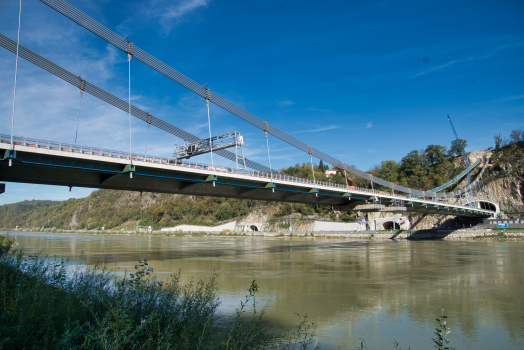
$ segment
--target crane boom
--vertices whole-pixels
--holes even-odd
[[[458,146],[461,152],[465,159],[466,165],[468,184],[468,205],[472,207],[472,194],[470,185],[471,185],[470,179],[469,166],[469,159],[466,154],[464,149],[463,148],[459,138],[449,115],[447,115],[448,120],[450,123],[455,136],[457,141]]]

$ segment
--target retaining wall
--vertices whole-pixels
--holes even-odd
[[[466,238],[489,237],[499,237],[500,232],[511,237],[520,237],[524,238],[524,232],[510,232],[478,230],[466,230],[450,231],[446,230],[444,231],[401,231],[403,232],[371,231],[343,232],[290,232],[252,232],[247,235],[270,237],[296,237],[339,238],[362,239],[405,239],[416,240],[439,239],[457,239]]]

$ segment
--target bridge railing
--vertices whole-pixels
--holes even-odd
[[[307,184],[313,187],[333,188],[336,189],[362,193],[368,195],[392,196],[400,200],[422,199],[427,203],[431,203],[439,205],[444,205],[443,201],[449,201],[457,198],[450,198],[445,194],[437,194],[436,200],[428,200],[424,198],[409,195],[395,194],[378,190],[346,185],[323,181],[314,181],[310,179],[299,178],[278,172],[272,174],[267,172],[262,172],[240,168],[235,168],[219,166],[212,166],[208,164],[189,161],[185,160],[181,161],[175,161],[174,159],[134,153],[124,152],[115,150],[58,142],[17,136],[13,136],[13,144],[22,146],[53,150],[98,156],[107,157],[115,159],[129,159],[151,163],[185,167],[206,170],[211,170],[215,172],[232,173],[264,178],[269,181],[276,180],[294,183]],[[11,144],[11,135],[0,134],[0,143]]]
[[[129,152],[126,152],[102,148],[52,141],[32,138],[27,137],[13,136],[13,144],[22,146],[53,150],[83,154],[107,157],[118,159],[130,159]],[[174,162],[172,159],[134,153],[131,153],[131,160],[143,161],[162,164],[170,164]],[[0,134],[0,142],[10,144],[11,142],[11,135]]]

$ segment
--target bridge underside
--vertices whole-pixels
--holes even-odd
[[[235,198],[325,205],[329,205],[341,210],[383,211],[392,212],[419,212],[446,215],[488,217],[490,213],[462,210],[443,205],[428,205],[415,200],[398,207],[387,198],[375,198],[368,194],[351,193],[344,196],[344,192],[322,187],[316,188],[311,184],[297,184],[276,180],[271,183],[269,179],[254,176],[223,173],[204,170],[187,169],[177,166],[162,166],[135,161],[132,178],[129,173],[128,160],[104,160],[94,156],[79,158],[72,153],[67,157],[52,154],[48,152],[39,153],[25,152],[22,148],[17,150],[16,157],[12,159],[12,166],[8,166],[8,159],[0,160],[0,181],[65,186],[166,193],[176,194]],[[375,204],[375,208],[368,209],[357,207],[371,202]],[[6,150],[0,150],[4,157],[8,158]]]

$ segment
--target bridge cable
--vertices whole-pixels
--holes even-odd
[[[314,169],[312,158],[312,147],[310,146],[308,146],[308,150],[310,158],[312,172],[313,174],[313,178],[316,197],[318,197],[318,192],[316,184]]]
[[[128,105],[129,127],[129,155],[130,163],[132,166],[132,142],[131,109],[131,60],[133,52],[133,45],[131,42],[127,42],[128,69],[128,95],[129,93],[128,100]],[[131,170],[130,173],[130,178],[134,177],[133,176],[133,172]],[[127,37],[123,40],[126,41]]]
[[[15,105],[16,93],[17,77],[18,63],[20,40],[20,32],[21,14],[22,0],[20,0],[19,11],[18,23],[17,42],[16,50],[15,69],[14,85],[13,96],[12,120],[11,127],[11,149],[13,152],[14,148],[13,136],[14,126]],[[12,160],[13,159],[9,158],[9,166],[12,166]]]
[[[39,55],[22,45],[20,45],[20,57],[30,62],[72,85],[79,88],[82,80],[76,75],[68,71],[54,63]],[[128,112],[128,102],[121,99],[98,87],[87,81],[85,83],[85,91],[95,97],[123,111]],[[156,127],[188,142],[198,142],[200,138],[163,120],[151,115],[150,116],[151,125]],[[17,46],[15,41],[0,33],[0,46],[15,54]],[[266,172],[271,171],[268,167],[253,161],[245,158],[246,166],[257,171]],[[131,114],[142,121],[147,122],[147,112],[144,111],[132,105],[131,108]],[[235,153],[223,149],[214,152],[229,160],[235,161]]]
[[[76,131],[75,138],[75,145],[77,144],[77,140],[79,125],[79,121],[81,108],[82,98],[85,87],[85,80],[81,79],[80,84],[80,98],[78,114]]]
[[[208,123],[209,133],[209,143],[210,149],[211,163],[211,167],[213,171],[214,169],[213,154],[213,143],[211,131],[210,118],[210,108],[209,104],[210,100],[210,90],[204,87],[208,84],[207,83],[203,86],[201,87],[205,89],[205,97],[207,108]],[[215,183],[213,181],[213,187]]]
[[[114,46],[120,50],[125,51],[125,46],[121,43],[122,37],[96,21],[63,0],[40,0],[40,1]],[[165,76],[200,96],[205,98],[200,84],[181,73],[143,50],[135,46],[135,59],[154,69]],[[348,166],[336,159],[312,147],[312,154],[319,159],[321,159],[330,164],[337,165],[358,176],[383,186],[396,189],[402,192],[424,196],[436,197],[436,195],[428,191],[422,191],[408,188],[404,186],[387,181],[360,170],[353,166]],[[263,129],[263,121],[259,118],[239,107],[215,93],[211,91],[210,96],[210,102],[251,124],[260,129]],[[270,125],[269,124],[268,133],[297,148],[302,151],[308,153],[307,144],[280,130]]]
[[[270,169],[271,183],[273,183],[273,178],[271,162],[270,157],[270,153],[268,139],[268,123],[266,122],[264,122],[264,126],[263,124],[266,139],[268,154],[269,163]],[[273,190],[274,193],[274,188],[272,188]]]
[[[143,160],[147,161],[147,154],[148,138],[149,130],[151,123],[151,114],[149,113],[147,113],[147,121],[146,119],[147,127],[146,145],[145,148],[145,159]]]

